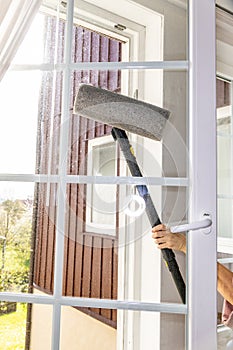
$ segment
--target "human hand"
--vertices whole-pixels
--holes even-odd
[[[152,237],[157,245],[158,248],[161,249],[167,248],[179,251],[181,251],[186,254],[186,238],[184,234],[178,233],[171,233],[170,229],[165,226],[164,224],[161,224],[156,226],[152,229]]]

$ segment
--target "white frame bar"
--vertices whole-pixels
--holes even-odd
[[[217,260],[218,262],[222,264],[226,264],[233,263],[233,258],[221,258]]]
[[[108,176],[96,176],[74,175],[64,175],[61,180],[67,183],[66,184],[72,183],[83,184],[122,184],[147,185],[170,186],[174,186],[185,187],[189,186],[189,182],[188,178],[182,177],[148,177]],[[59,183],[61,178],[59,175],[33,174],[0,174],[0,182],[21,182],[44,183]]]
[[[66,169],[69,140],[69,119],[70,83],[71,69],[70,71],[72,38],[73,22],[74,0],[70,0],[67,4],[67,17],[65,31],[65,43],[64,58],[65,66],[63,78],[62,103],[60,134],[59,171],[60,182],[58,184],[58,201],[56,221],[56,240],[54,264],[54,296],[57,301],[53,306],[52,337],[51,350],[60,350],[60,339],[61,317],[61,303],[58,301],[62,298],[63,284],[64,249],[65,225],[66,199],[66,187],[67,185],[64,179],[67,169]]]
[[[66,297],[62,296],[57,299],[55,296],[50,296],[33,294],[23,293],[6,293],[2,292],[0,295],[0,300],[25,303],[25,302],[30,303],[54,305],[58,303],[61,305],[81,307],[88,307],[99,308],[128,310],[141,311],[160,312],[180,314],[187,314],[187,306],[183,304],[167,303],[138,302],[134,301],[125,301],[110,299],[83,298],[73,297]]]
[[[72,70],[116,70],[121,69],[119,70],[130,69],[152,69],[175,70],[188,70],[189,66],[188,61],[142,61],[142,62],[139,61],[135,62],[100,62],[70,63],[69,67]],[[58,71],[66,69],[66,64],[36,64],[32,65],[28,64],[15,65],[17,64],[11,66],[10,70],[14,71],[33,70],[50,71],[54,70]]]
[[[213,221],[211,233],[206,236],[202,230],[189,235],[188,246],[188,302],[187,333],[188,350],[212,350],[217,349],[217,312],[216,297],[217,289],[216,278],[217,274],[216,267],[216,200],[217,196],[216,181],[216,123],[215,119],[216,103],[215,81],[216,77],[215,62],[215,0],[190,0],[189,16],[190,24],[189,39],[190,61],[190,97],[189,101],[190,115],[190,181],[192,185],[191,192],[192,197],[190,201],[190,221],[197,221],[204,212],[210,213]]]

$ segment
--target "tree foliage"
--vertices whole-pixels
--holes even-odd
[[[1,246],[0,269],[1,267],[0,284],[0,290],[9,291],[26,291],[27,287],[30,264],[31,222],[31,217],[32,205],[26,201],[12,200],[6,200],[0,204],[0,234],[1,238],[0,242]]]

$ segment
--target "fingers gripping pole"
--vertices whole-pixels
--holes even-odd
[[[123,154],[128,166],[132,176],[137,177],[141,177],[143,176],[137,163],[137,161],[125,131],[117,128],[112,128],[112,135],[115,141],[118,141],[121,150]],[[165,248],[161,250],[163,258],[168,268],[171,273],[182,301],[184,304],[186,295],[185,288],[185,284],[176,261],[174,252],[170,249]],[[150,222],[151,226],[153,227],[161,223],[161,222],[146,185],[136,185],[137,190],[140,196],[144,199],[146,206],[146,213]]]

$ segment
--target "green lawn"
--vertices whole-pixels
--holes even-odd
[[[26,304],[21,304],[17,303],[17,311],[9,314],[0,316],[0,350],[23,350],[25,345],[26,318],[26,314],[27,310]]]

